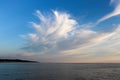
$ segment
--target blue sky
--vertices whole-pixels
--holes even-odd
[[[46,62],[119,62],[120,60],[118,56],[120,56],[118,50],[119,52],[119,39],[120,41],[119,32],[120,34],[119,28],[120,20],[120,0],[55,0],[35,0],[0,0],[0,51],[0,55],[3,59],[4,57],[11,58],[16,58],[31,59]]]

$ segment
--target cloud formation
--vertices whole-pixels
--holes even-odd
[[[47,50],[57,50],[55,49],[61,50],[65,50],[80,47],[78,46],[82,46],[86,44],[86,46],[89,42],[90,43],[93,38],[99,36],[97,35],[99,34],[94,31],[89,29],[79,28],[80,27],[83,25],[79,25],[76,20],[72,19],[72,17],[68,14],[64,12],[53,11],[53,14],[51,16],[42,14],[41,12],[37,10],[36,12],[39,19],[40,19],[40,23],[39,24],[32,22],[33,28],[34,26],[35,32],[33,33],[31,33],[26,36],[27,37],[29,41],[28,45],[26,45],[25,49],[29,49],[28,50],[37,52],[38,51],[43,52]]]
[[[110,18],[115,16],[120,15],[120,0],[111,0],[110,5],[113,5],[115,7],[113,11],[110,13],[106,15],[100,19],[98,20],[96,24],[98,24]]]
[[[118,25],[116,29],[111,31],[112,32],[105,32],[95,31],[91,29],[93,28],[87,28],[85,27],[90,25],[85,24],[84,26],[80,24],[69,14],[65,12],[55,11],[53,10],[49,15],[45,14],[43,14],[38,10],[37,9],[36,14],[40,21],[39,23],[32,22],[32,25],[35,31],[34,32],[24,36],[28,41],[26,45],[24,45],[23,49],[27,51],[27,54],[23,54],[25,55],[29,55],[28,52],[32,53],[32,56],[30,53],[30,56],[34,57],[39,60],[41,61],[57,62],[65,62],[63,61],[69,62],[80,61],[78,62],[92,61],[93,56],[95,61],[96,60],[102,55],[105,55],[104,56],[103,59],[106,55],[108,56],[113,55],[112,53],[116,52],[115,56],[119,54],[118,50],[119,50],[118,46],[120,39],[119,35],[118,35],[120,32],[120,26]],[[103,54],[104,53],[106,54]]]

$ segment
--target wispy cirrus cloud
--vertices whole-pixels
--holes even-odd
[[[113,11],[110,13],[106,15],[100,19],[98,20],[96,24],[98,24],[110,18],[115,16],[120,15],[120,0],[111,0],[110,2],[110,6],[111,5],[115,7]]]
[[[61,50],[65,50],[75,48],[89,43],[92,38],[93,40],[93,38],[98,36],[98,33],[90,29],[78,28],[82,26],[83,28],[83,25],[79,25],[77,21],[73,19],[72,18],[70,15],[64,12],[53,11],[53,15],[51,16],[47,15],[43,15],[40,11],[37,10],[36,12],[39,19],[40,19],[40,23],[38,24],[37,24],[33,22],[32,21],[33,28],[34,26],[35,32],[33,33],[31,33],[26,36],[27,37],[29,41],[28,45],[25,46],[24,49],[27,49],[31,51],[35,51],[37,52],[41,51],[41,53],[47,50],[52,50],[56,49]]]
[[[120,26],[118,25],[116,29],[111,31],[112,32],[107,32],[93,31],[91,27],[87,28],[85,27],[90,25],[88,24],[79,24],[77,20],[73,19],[71,15],[65,12],[55,11],[53,10],[49,15],[43,14],[38,10],[37,9],[36,14],[40,21],[39,23],[32,22],[32,25],[35,31],[32,33],[27,34],[29,35],[24,35],[24,36],[28,41],[26,45],[24,45],[23,49],[27,51],[27,52],[28,53],[23,55],[28,55],[29,52],[33,54],[31,56],[41,61],[58,62],[64,62],[64,61],[68,62],[73,61],[73,62],[77,60],[78,61],[80,62],[85,61],[89,61],[94,57],[95,61],[96,59],[97,58],[101,56],[99,55],[105,55],[101,57],[104,58],[106,54],[107,56],[108,56],[112,54],[112,56],[114,52],[118,53],[119,47],[117,50],[116,48],[118,45],[120,37],[118,35],[120,32]],[[110,48],[113,47],[112,49]],[[103,54],[104,52],[105,54]]]

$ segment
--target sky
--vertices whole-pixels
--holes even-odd
[[[0,0],[0,58],[10,58],[23,59],[34,60],[42,62],[51,62],[76,63],[119,63],[120,61],[120,34],[120,0]]]

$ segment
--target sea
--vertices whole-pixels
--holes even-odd
[[[120,80],[120,64],[116,63],[0,63],[0,80]]]

